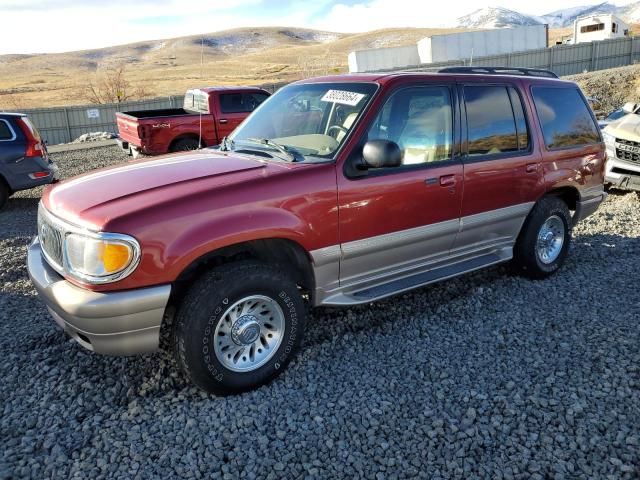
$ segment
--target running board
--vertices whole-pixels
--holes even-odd
[[[322,305],[352,305],[366,303],[433,283],[455,277],[473,271],[512,259],[511,248],[483,255],[416,274],[405,277],[386,283],[347,293],[343,292],[326,298]]]

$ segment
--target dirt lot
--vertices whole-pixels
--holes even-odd
[[[619,479],[640,477],[640,290],[638,286],[638,260],[640,256],[640,203],[634,194],[612,194],[598,213],[575,228],[572,251],[565,267],[551,279],[535,282],[511,275],[507,267],[501,266],[362,307],[346,309],[323,309],[313,312],[302,352],[279,379],[255,392],[227,398],[210,397],[184,383],[167,352],[142,357],[122,358],[99,356],[83,350],[60,331],[35,295],[25,268],[26,245],[35,233],[38,190],[18,194],[0,214],[0,396],[0,478],[245,478],[249,479],[302,478],[364,478]],[[55,154],[64,176],[126,160],[114,146]]]

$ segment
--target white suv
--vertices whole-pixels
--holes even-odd
[[[610,124],[602,131],[607,151],[607,161],[605,177],[605,182],[611,186],[627,190],[635,190],[640,196],[640,107],[633,103],[628,103],[622,108],[626,115]]]

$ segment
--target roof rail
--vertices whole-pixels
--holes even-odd
[[[452,73],[473,74],[496,75],[515,75],[554,78],[559,78],[557,74],[549,70],[541,69],[536,69],[513,67],[485,67],[481,66],[475,67],[469,66],[471,67],[447,67],[438,70],[438,73]]]

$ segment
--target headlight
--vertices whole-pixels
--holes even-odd
[[[123,278],[131,272],[137,265],[140,255],[140,250],[137,241],[131,237],[118,234],[98,233],[94,235],[87,235],[80,233],[69,233],[65,239],[65,269],[72,276],[89,283],[106,283]]]
[[[604,142],[607,147],[614,148],[615,142],[615,137],[605,131],[602,132]]]

